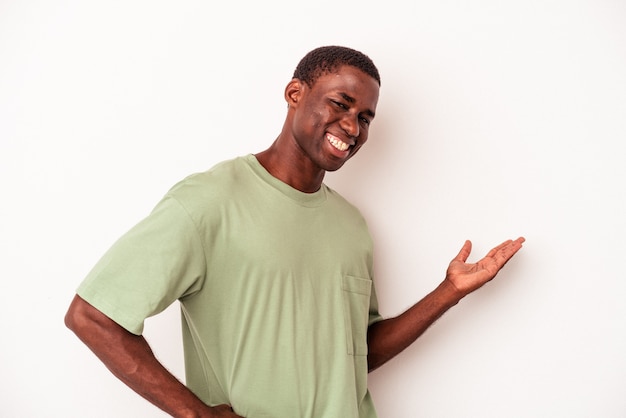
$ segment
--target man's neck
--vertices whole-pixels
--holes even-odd
[[[292,155],[287,155],[281,151],[281,147],[279,143],[280,137],[266,150],[254,155],[260,163],[272,176],[296,189],[305,193],[312,193],[319,190],[325,175],[325,171],[313,166],[309,161],[303,161],[302,156]]]

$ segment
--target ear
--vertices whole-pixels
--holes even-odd
[[[289,107],[297,107],[303,93],[303,89],[307,87],[303,82],[296,78],[293,78],[287,85],[285,89],[285,94],[284,92],[285,99]]]

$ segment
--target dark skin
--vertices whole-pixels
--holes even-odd
[[[259,162],[275,177],[303,192],[309,193],[319,190],[326,172],[338,169],[359,150],[368,139],[369,127],[374,117],[379,94],[379,85],[372,77],[351,66],[343,66],[334,72],[321,76],[311,87],[297,79],[290,80],[285,90],[288,111],[281,133],[268,149],[256,155]],[[239,417],[229,405],[207,406],[160,364],[143,337],[130,333],[76,295],[66,315],[66,324],[101,360],[115,375],[144,398],[175,417]],[[450,263],[445,278],[438,287],[401,315],[381,321],[371,326],[368,331],[368,365],[370,370],[376,369],[409,346],[436,320],[464,297],[494,278],[497,273],[521,247],[525,239],[521,237],[515,240],[508,240],[493,249],[477,263],[466,263],[471,251],[471,243],[466,241],[459,253]]]
[[[320,188],[326,172],[337,170],[349,159],[355,155],[368,139],[369,127],[374,117],[379,94],[379,86],[375,80],[354,67],[344,66],[335,73],[324,75],[311,87],[296,78],[289,82],[285,90],[285,98],[288,104],[288,113],[280,135],[268,149],[256,155],[259,162],[275,177],[297,189],[306,193],[315,192]],[[329,135],[334,142],[338,141],[349,146],[345,151],[338,150],[329,140]]]
[[[353,67],[343,66],[335,73],[322,76],[312,87],[297,80],[291,80],[285,91],[285,98],[290,108],[282,132],[269,149],[257,155],[257,159],[271,174],[300,191],[313,192],[320,188],[326,172],[336,170],[355,154],[368,138],[369,127],[374,117],[379,93],[379,85],[372,77]],[[402,351],[412,343],[436,320],[464,297],[491,280],[513,255],[521,248],[524,238],[507,240],[490,251],[483,259],[473,264],[466,263],[471,251],[471,242],[467,241],[448,267],[446,277],[438,287],[401,315],[375,323],[368,330],[368,366],[370,371],[379,367]],[[341,154],[332,146],[328,134],[349,145],[348,150]]]
[[[92,350],[111,372],[137,393],[166,412],[175,417],[238,417],[228,405],[210,407],[205,404],[173,375],[157,360],[145,339],[139,335],[132,334],[76,295],[71,304],[65,318],[66,325]]]

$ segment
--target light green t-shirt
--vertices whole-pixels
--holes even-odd
[[[326,185],[314,194],[302,193],[271,176],[251,154],[219,164],[207,172],[190,176],[172,188],[149,216],[123,236],[101,259],[78,289],[78,294],[129,331],[140,335],[145,319],[161,311],[178,299],[182,310],[187,386],[209,405],[229,403],[239,415],[250,418],[282,418],[313,417],[336,418],[374,418],[376,414],[367,387],[366,332],[368,325],[380,319],[372,279],[372,241],[365,222],[358,210]]]

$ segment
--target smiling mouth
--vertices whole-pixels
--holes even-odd
[[[326,138],[331,145],[335,148],[340,151],[347,151],[350,146],[350,145],[342,141],[338,138],[332,135],[333,134],[326,133]]]

